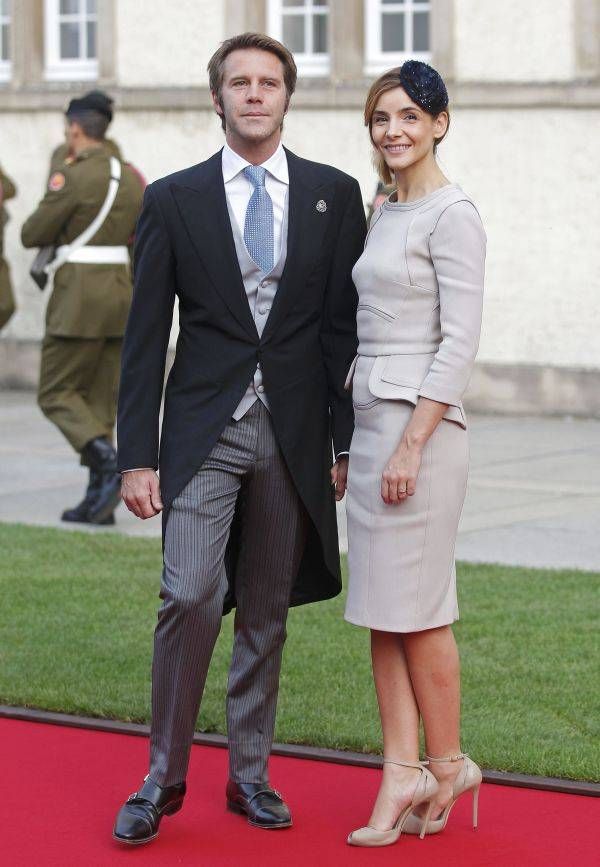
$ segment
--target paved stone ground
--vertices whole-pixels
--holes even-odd
[[[491,416],[471,416],[471,467],[470,482],[457,545],[457,557],[462,560],[546,567],[572,567],[600,571],[600,420]],[[0,392],[0,521],[66,527],[57,519],[64,507],[78,502],[86,482],[86,472],[76,463],[67,443],[38,410],[31,392]],[[140,522],[121,506],[117,514],[116,530],[132,535],[160,536],[160,518]],[[340,513],[341,546],[346,547],[345,520],[342,506]],[[114,532],[93,527],[92,532]]]

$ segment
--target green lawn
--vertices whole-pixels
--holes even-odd
[[[132,539],[109,533],[92,534],[0,524],[0,593],[0,702],[123,720],[148,721],[151,653],[160,571],[159,540]],[[455,627],[463,664],[463,747],[487,768],[592,780],[600,780],[598,689],[598,618],[600,574],[460,564],[458,573],[462,621]],[[345,624],[342,618],[343,599],[292,610],[282,676],[276,740],[366,751],[380,751],[380,734],[368,653],[368,631]],[[208,682],[198,729],[224,732],[224,688],[230,652],[232,616],[225,619]]]

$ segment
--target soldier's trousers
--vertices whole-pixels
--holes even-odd
[[[10,273],[8,265],[4,259],[0,255],[0,329],[6,325],[15,311],[15,301],[10,280]]]
[[[78,454],[91,439],[101,436],[111,439],[115,422],[122,338],[102,338],[92,339],[46,335],[43,340],[38,395],[38,404],[45,416],[57,426]]]

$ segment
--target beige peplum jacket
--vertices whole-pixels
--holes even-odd
[[[372,217],[363,254],[354,267],[353,278],[359,293],[357,321],[359,343],[357,356],[348,373],[345,387],[350,389],[358,360],[369,363],[368,394],[355,395],[355,404],[360,407],[360,400],[395,399],[416,403],[419,395],[449,405],[445,417],[466,427],[462,398],[468,384],[479,343],[482,309],[486,237],[479,214],[474,204],[458,185],[450,184],[419,200],[405,203],[386,201]]]

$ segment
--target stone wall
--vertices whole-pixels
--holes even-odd
[[[488,234],[486,298],[478,371],[471,388],[473,405],[511,410],[525,393],[533,411],[600,413],[592,394],[600,369],[600,197],[597,193],[596,165],[600,144],[599,28],[600,4],[597,0],[533,0],[483,4],[478,0],[433,0],[448,11],[444,63],[448,71],[453,108],[450,134],[439,152],[440,164],[450,179],[459,183],[477,202]],[[116,95],[118,110],[111,132],[126,154],[150,180],[204,159],[222,145],[223,137],[206,88],[206,63],[213,49],[229,30],[234,9],[237,27],[245,26],[241,3],[189,0],[175,5],[167,17],[159,0],[131,0],[114,4],[114,81],[106,87]],[[18,199],[8,204],[12,219],[6,231],[6,252],[12,266],[19,311],[0,338],[0,384],[33,383],[36,377],[34,344],[42,336],[45,299],[26,273],[33,254],[19,246],[19,226],[43,193],[49,153],[62,137],[61,110],[71,91],[41,87],[0,90],[1,162],[21,187]],[[284,143],[301,156],[336,165],[359,179],[365,202],[372,197],[376,185],[367,135],[362,123],[362,104],[369,81],[367,79],[301,82],[285,124]],[[263,13],[260,0],[245,4],[257,21]]]

